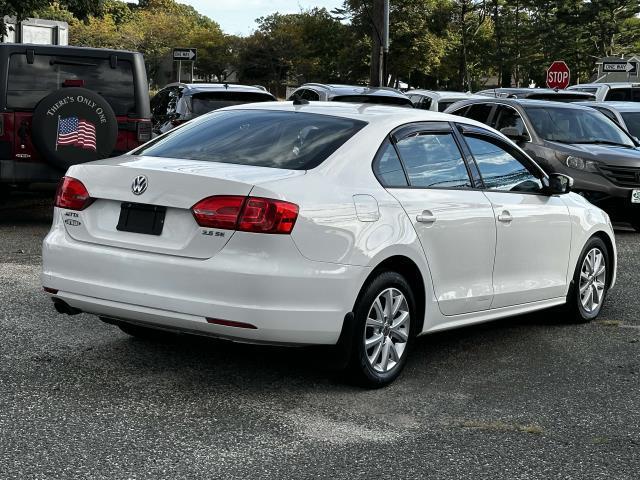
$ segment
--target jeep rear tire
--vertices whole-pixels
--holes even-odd
[[[116,145],[118,127],[115,113],[107,101],[97,93],[84,88],[64,88],[49,94],[38,103],[34,110],[31,130],[33,143],[43,158],[56,168],[64,172],[72,165],[109,157]]]

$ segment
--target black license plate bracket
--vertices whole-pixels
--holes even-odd
[[[119,219],[116,228],[119,231],[159,236],[162,232],[166,213],[166,207],[128,202],[122,202]]]

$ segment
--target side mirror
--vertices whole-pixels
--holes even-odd
[[[517,143],[526,141],[530,140],[529,136],[525,133],[521,132],[519,128],[513,127],[505,127],[499,131],[508,138]]]
[[[556,195],[569,193],[573,186],[574,182],[573,178],[567,175],[556,173],[552,173],[547,177],[543,178],[542,181],[545,191],[551,195]]]

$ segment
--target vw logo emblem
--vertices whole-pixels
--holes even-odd
[[[139,195],[143,194],[146,190],[148,186],[148,181],[145,175],[141,175],[134,178],[131,188],[134,195]]]

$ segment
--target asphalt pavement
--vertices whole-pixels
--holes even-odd
[[[50,224],[50,195],[15,195],[0,206],[0,479],[312,479],[392,478],[397,479],[640,479],[640,237],[624,228],[616,232],[619,249],[619,277],[599,320],[585,325],[568,324],[549,311],[419,338],[403,375],[387,389],[368,391],[344,383],[340,375],[328,367],[325,350],[250,346],[187,336],[172,336],[160,341],[139,341],[89,315],[59,316],[40,287],[40,244]]]

